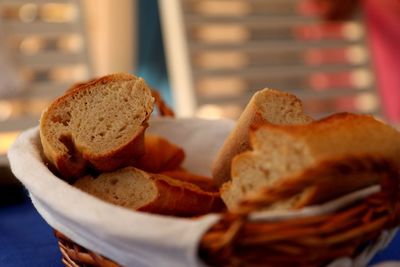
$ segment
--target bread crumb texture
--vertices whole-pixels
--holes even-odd
[[[344,113],[334,115],[327,118],[304,125],[274,125],[268,124],[260,125],[250,132],[250,141],[252,149],[236,156],[232,163],[232,181],[222,187],[222,196],[228,207],[232,208],[248,195],[255,193],[261,189],[273,186],[277,181],[281,182],[288,177],[292,177],[308,168],[315,168],[322,162],[341,158],[363,156],[367,155],[380,156],[394,162],[400,167],[400,134],[394,128],[379,121],[371,116]]]
[[[57,167],[66,166],[66,175],[74,175],[82,172],[73,173],[74,168],[83,168],[85,160],[100,158],[120,150],[132,143],[142,133],[147,126],[147,121],[152,111],[154,99],[151,95],[151,91],[142,79],[133,75],[120,73],[109,75],[74,87],[66,92],[66,94],[55,100],[48,109],[43,112],[40,123],[40,134],[44,152],[49,161]]]
[[[128,167],[111,173],[105,173],[101,174],[97,177],[90,176],[86,176],[78,180],[74,185],[75,186],[80,189],[107,202],[117,205],[132,209],[137,209],[153,201],[157,196],[157,189],[155,185],[152,181],[149,175],[137,169]]]

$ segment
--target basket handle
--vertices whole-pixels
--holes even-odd
[[[153,89],[152,88],[151,93],[155,100],[155,105],[157,108],[159,115],[163,117],[175,117],[175,115],[172,109],[166,104],[161,95],[157,90]]]

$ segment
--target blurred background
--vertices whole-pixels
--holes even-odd
[[[6,151],[20,131],[37,125],[41,111],[54,99],[75,83],[106,74],[120,71],[134,73],[145,78],[150,85],[160,91],[165,99],[175,110],[178,116],[195,116],[212,119],[225,118],[237,119],[253,92],[266,87],[284,90],[295,94],[303,100],[307,112],[317,118],[339,111],[369,113],[396,124],[400,117],[398,106],[399,99],[393,88],[397,82],[384,77],[397,69],[378,59],[384,52],[376,48],[383,45],[373,41],[379,32],[385,38],[400,38],[399,30],[382,30],[377,25],[387,23],[384,18],[392,15],[379,16],[379,12],[387,12],[375,8],[373,2],[388,3],[389,9],[400,15],[400,10],[389,6],[396,0],[364,1],[364,6],[357,9],[353,4],[358,1],[338,1],[347,11],[354,10],[354,14],[348,14],[347,20],[339,20],[335,17],[328,21],[324,18],[317,0],[136,0],[92,0],[0,0],[0,166],[7,166]],[[399,51],[391,54],[394,60],[400,61]],[[322,6],[330,1],[319,0]],[[379,70],[384,64],[389,70]]]

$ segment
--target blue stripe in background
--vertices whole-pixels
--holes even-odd
[[[137,74],[145,79],[149,85],[158,90],[164,99],[169,105],[173,106],[173,102],[170,89],[168,77],[163,43],[158,5],[156,0],[139,0],[138,3],[139,17],[138,40],[138,51]]]

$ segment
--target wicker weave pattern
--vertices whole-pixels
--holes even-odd
[[[377,172],[383,175],[382,191],[331,214],[293,219],[277,222],[253,221],[248,220],[248,214],[259,209],[274,200],[288,196],[288,192],[294,189],[283,189],[272,196],[263,192],[243,202],[241,207],[234,213],[226,214],[223,219],[205,234],[201,242],[200,251],[201,258],[212,266],[323,266],[340,257],[355,257],[362,249],[376,241],[382,230],[393,228],[400,224],[400,183],[398,171],[393,164],[382,159],[370,157],[361,161],[356,158],[345,163],[340,163],[332,166],[338,175],[345,173],[347,174],[367,168],[368,170]],[[301,188],[311,184],[305,183]]]
[[[81,246],[78,245],[61,233],[55,230],[54,232],[56,237],[59,241],[58,242],[59,247],[62,254],[62,261],[66,267],[92,266],[115,267],[119,266],[119,265],[104,257],[100,255],[93,252],[89,251]]]
[[[164,101],[159,92],[153,89],[152,91],[151,89],[152,96],[154,97],[156,108],[157,106],[158,111],[160,116],[169,117],[174,117],[175,115],[173,111]]]

